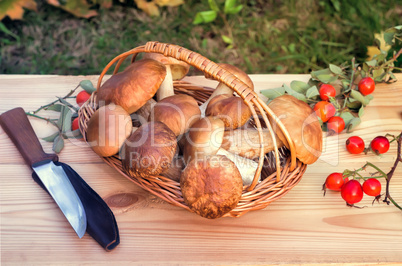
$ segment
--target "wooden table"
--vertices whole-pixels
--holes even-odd
[[[120,229],[121,243],[115,250],[106,253],[87,233],[82,239],[78,238],[54,202],[30,177],[31,172],[5,133],[0,128],[0,183],[1,265],[26,263],[31,264],[125,264],[129,263],[146,264],[219,264],[340,263],[377,263],[402,262],[402,212],[393,206],[382,203],[371,204],[372,197],[366,196],[358,206],[368,206],[362,209],[346,207],[339,193],[328,192],[324,198],[321,187],[327,175],[332,172],[359,168],[368,160],[388,172],[396,157],[396,144],[392,145],[390,151],[383,156],[367,155],[349,155],[344,147],[345,140],[353,134],[344,133],[339,136],[325,137],[323,155],[318,162],[310,166],[299,184],[286,195],[263,210],[250,212],[239,218],[205,219],[178,207],[167,204],[124,178],[107,165],[82,142],[68,142],[60,155],[60,161],[67,163],[76,170],[99,195],[105,199],[115,198],[111,206],[114,212]],[[97,76],[85,76],[0,75],[0,114],[19,105],[29,112],[54,100],[56,96],[63,96],[83,79],[97,80]],[[366,109],[361,125],[352,133],[369,142],[374,136],[387,134],[399,134],[402,129],[402,75],[398,74],[399,82],[391,85],[378,85],[374,94],[374,99]],[[294,80],[308,81],[309,75],[251,75],[257,90],[277,87]],[[396,201],[402,204],[402,166],[395,173],[391,186],[391,191]],[[46,137],[54,129],[43,121],[33,118],[31,122],[39,137]],[[186,80],[196,83],[205,82],[202,77],[191,77]],[[42,141],[45,151],[51,153],[51,144]],[[214,81],[207,81],[207,85],[214,85]]]

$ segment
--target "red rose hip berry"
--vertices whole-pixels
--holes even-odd
[[[340,191],[344,183],[343,175],[344,174],[335,172],[336,173],[331,173],[326,179],[325,184],[326,188],[336,191]]]
[[[352,205],[361,201],[363,197],[363,190],[361,184],[356,180],[349,180],[341,189],[341,195],[342,197],[347,203]]]
[[[78,93],[76,97],[76,103],[80,106],[81,106],[89,99],[91,95],[87,92],[86,91],[82,91]]]
[[[381,184],[377,179],[373,178],[369,178],[364,182],[362,187],[365,194],[376,197],[376,196],[380,195],[381,191]]]
[[[322,84],[319,90],[320,98],[325,101],[327,101],[331,98],[329,97],[335,97],[336,95],[336,91],[334,87],[332,85],[328,84]]]
[[[72,123],[72,131],[79,129],[79,121],[78,117],[74,119]]]
[[[371,142],[370,146],[372,151],[378,155],[379,154],[381,154],[386,153],[389,149],[390,145],[389,141],[386,137],[382,136],[376,136]]]
[[[336,112],[336,108],[330,103],[326,101],[321,101],[316,104],[315,104],[314,108],[313,108],[318,117],[324,122],[327,122],[330,118],[334,116]]]
[[[342,118],[338,116],[333,116],[328,120],[327,125],[328,131],[331,132],[339,133],[343,131],[345,127],[345,123],[343,119],[344,118]]]
[[[365,95],[369,95],[369,94],[373,93],[373,92],[375,88],[375,84],[374,80],[371,77],[367,77],[362,79],[361,80],[358,84],[358,88],[361,94]]]
[[[357,136],[351,136],[353,137],[349,137],[346,141],[346,149],[352,154],[358,154],[362,153],[365,149],[365,145],[364,140]]]

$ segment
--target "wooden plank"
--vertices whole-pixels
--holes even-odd
[[[1,263],[5,265],[14,264],[109,264],[113,262],[124,264],[130,263],[145,264],[214,264],[333,263],[353,263],[402,262],[402,213],[394,207],[381,203],[371,204],[371,198],[366,196],[359,206],[368,206],[362,209],[346,207],[338,192],[328,192],[324,198],[321,187],[327,175],[332,172],[358,168],[366,161],[375,163],[387,172],[395,159],[396,148],[394,144],[388,153],[380,157],[373,155],[349,155],[342,145],[351,134],[343,134],[339,136],[325,137],[324,153],[318,162],[308,168],[300,183],[285,196],[262,210],[248,213],[240,218],[227,218],[208,220],[162,201],[121,176],[102,161],[85,144],[68,142],[59,159],[71,166],[108,202],[115,214],[120,229],[121,243],[114,251],[107,253],[88,235],[79,240],[53,201],[30,177],[30,172],[4,132],[0,128],[0,201]],[[0,75],[0,113],[19,106],[32,110],[53,100],[55,96],[62,96],[77,85],[80,80],[88,78],[95,82],[97,77]],[[402,82],[390,85],[379,85],[374,94],[374,99],[367,108],[361,124],[353,134],[359,135],[368,140],[378,135],[387,133],[398,134],[402,129],[401,112]],[[307,80],[309,75],[251,75],[257,89],[274,88],[294,80]],[[402,166],[396,172],[391,187],[395,200],[402,203]],[[52,132],[42,121],[30,119],[37,134],[43,137]],[[212,81],[206,81],[201,77],[188,77],[188,81],[213,87],[217,84]],[[51,144],[41,141],[46,151],[51,152]]]

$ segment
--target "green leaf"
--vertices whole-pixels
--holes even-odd
[[[72,114],[71,110],[67,108],[68,110],[65,114],[63,119],[64,121],[63,120],[62,131],[64,133],[69,132],[71,131],[72,123]]]
[[[349,133],[350,132],[357,126],[361,123],[361,119],[357,117],[356,117],[352,119],[346,128],[347,128],[347,132]]]
[[[350,97],[346,105],[349,109],[356,110],[356,111],[360,109],[362,105],[362,103],[358,101],[351,98]]]
[[[281,87],[277,88],[264,90],[260,90],[261,94],[270,99],[273,99],[277,97],[281,96],[285,94],[285,90],[284,87]]]
[[[63,134],[63,137],[66,138],[72,138],[79,139],[83,138],[83,137],[79,129],[75,129],[77,130],[67,132]]]
[[[351,90],[350,95],[352,98],[362,103],[364,107],[365,106],[370,102],[371,98],[372,100],[372,95],[363,96],[361,93],[356,90]],[[371,97],[367,97],[367,96],[371,96]]]
[[[52,104],[54,105],[50,105],[50,106],[45,108],[45,110],[49,110],[59,112],[61,111],[63,105],[59,104]]]
[[[233,44],[233,40],[229,37],[225,35],[223,35],[221,36],[223,41],[227,44]]]
[[[317,77],[321,75],[329,75],[333,73],[328,69],[330,68],[325,68],[327,69],[316,70],[318,71],[312,71],[311,74],[312,77],[317,80],[318,79]]]
[[[63,123],[64,119],[63,121],[65,115],[66,109],[69,109],[66,106],[62,105],[59,118],[57,122],[56,123],[57,126],[60,130],[62,127]]]
[[[20,41],[20,37],[11,31],[1,22],[0,23],[0,31],[7,35],[11,36],[12,37],[19,43]]]
[[[305,95],[294,90],[285,84],[284,85],[285,91],[290,95],[294,96],[296,98],[305,102],[307,102],[307,99]]]
[[[63,105],[61,108],[60,115],[59,119],[56,124],[63,133],[70,131],[71,131],[72,119],[72,114],[71,110],[67,107]]]
[[[306,93],[306,92],[310,87],[307,83],[300,81],[295,80],[290,83],[290,87],[294,90],[300,93]]]
[[[95,88],[90,80],[82,80],[80,83],[80,85],[84,90],[90,94],[92,94],[95,90],[96,92],[96,88]]]
[[[369,102],[375,97],[371,94],[369,95],[364,96],[365,100],[367,103],[366,105],[370,103]]]
[[[375,79],[379,77],[380,75],[384,73],[384,69],[382,68],[374,70],[373,71],[373,79]]]
[[[325,74],[317,76],[317,79],[324,83],[329,84],[327,83],[331,83],[337,80],[338,78],[339,77],[335,76],[329,74],[327,75],[328,74]]]
[[[59,135],[57,136],[56,137],[54,141],[53,146],[52,148],[55,153],[60,153],[60,152],[64,147],[64,139]]]
[[[216,12],[220,12],[220,10],[215,0],[208,0],[209,7],[212,8],[210,9]]]
[[[342,75],[343,73],[342,69],[339,67],[335,65],[331,64],[329,64],[329,68],[331,72],[337,75]]]
[[[340,6],[340,2],[336,0],[331,0],[331,2],[333,6],[337,12],[340,12],[341,8]]]
[[[231,9],[226,10],[225,14],[236,14],[240,12],[243,8],[243,5],[239,5]]]
[[[393,45],[394,41],[395,32],[384,32],[384,39],[385,43],[389,45]]]
[[[363,106],[359,109],[358,114],[358,116],[361,117],[364,115],[364,107]]]
[[[197,13],[193,22],[193,24],[209,23],[215,20],[217,16],[217,12],[213,10],[208,10],[210,11],[205,11],[199,12]]]
[[[367,64],[369,66],[373,67],[377,66],[377,60],[376,59],[372,59],[374,60],[366,61],[365,64]]]
[[[237,0],[225,0],[224,7],[225,14],[227,9],[231,9],[235,7]]]
[[[367,63],[363,63],[362,68],[367,74],[369,71],[369,67]]]
[[[351,121],[356,117],[350,112],[342,112],[344,113],[340,114],[340,117],[344,120],[345,124],[345,127],[347,127]]]
[[[315,86],[313,86],[307,90],[306,95],[307,98],[312,98],[319,95],[319,91],[317,87]]]
[[[58,135],[59,137],[59,132],[57,132],[47,137],[43,138],[42,139],[47,142],[53,142]]]
[[[244,5],[237,5],[237,0],[226,0],[225,2],[224,9],[224,13],[227,14],[236,14],[240,12],[242,10],[243,6]]]

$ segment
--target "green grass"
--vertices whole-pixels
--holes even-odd
[[[197,11],[209,10],[207,1],[185,1],[185,5],[175,8],[163,8],[160,18],[151,18],[133,6],[126,6],[116,3],[110,10],[100,10],[99,16],[89,19],[79,19],[57,8],[41,3],[38,7],[38,12],[26,11],[23,21],[12,21],[7,18],[1,22],[18,37],[0,32],[0,73],[11,74],[53,74],[78,75],[99,74],[105,65],[118,54],[152,40],[177,44],[202,54],[213,61],[232,63],[250,73],[308,73],[313,70],[325,67],[330,63],[340,64],[354,57],[361,62],[366,58],[366,47],[374,44],[374,34],[393,26],[402,24],[402,5],[400,1],[351,1],[343,0],[321,1],[317,0],[295,1],[271,1],[256,0],[243,2],[244,8],[239,14],[220,17],[211,24],[193,25],[192,21]],[[221,35],[232,35],[235,46],[229,50],[222,39]]]

